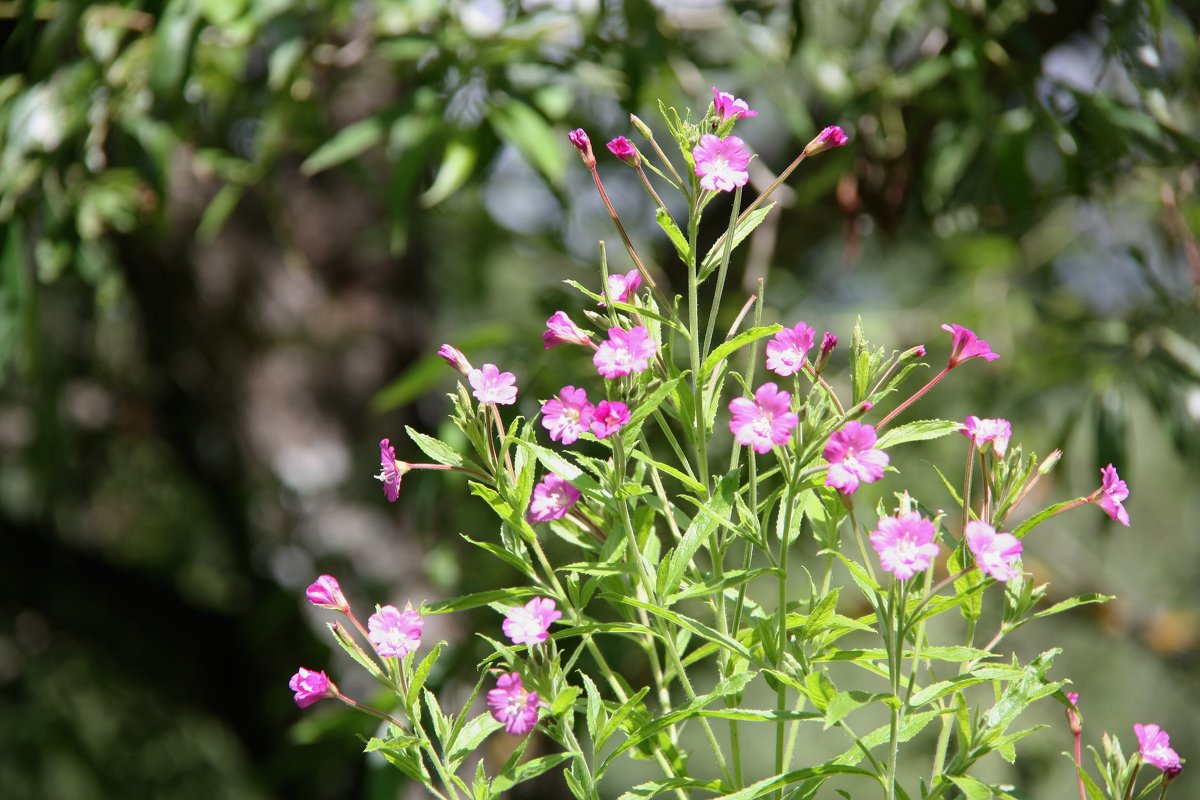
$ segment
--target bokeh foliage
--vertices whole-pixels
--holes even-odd
[[[760,155],[751,184],[760,188],[826,123],[842,124],[853,143],[802,174],[741,265],[748,292],[764,276],[777,314],[847,331],[856,312],[898,346],[922,341],[947,318],[973,326],[1012,358],[961,396],[1003,405],[947,412],[1012,416],[1056,443],[1095,441],[1070,453],[1079,476],[1113,460],[1137,491],[1139,471],[1162,460],[1137,449],[1157,425],[1179,469],[1200,465],[1200,141],[1200,18],[1189,3],[1020,0],[679,4],[642,2],[171,0],[164,3],[0,2],[0,528],[6,541],[0,634],[0,706],[12,724],[1,733],[0,782],[29,796],[168,795],[352,797],[391,789],[338,734],[304,747],[284,735],[295,718],[282,685],[296,664],[323,665],[330,657],[311,635],[296,590],[319,568],[359,573],[359,597],[392,597],[399,582],[446,594],[479,577],[449,539],[481,518],[452,486],[405,485],[405,509],[388,518],[368,480],[374,441],[406,424],[437,427],[447,375],[428,357],[442,337],[501,356],[527,380],[525,398],[545,397],[563,383],[565,362],[526,346],[562,297],[560,279],[594,280],[595,238],[613,239],[564,134],[582,125],[597,144],[629,131],[629,110],[654,123],[657,101],[702,107],[714,82],[760,109],[750,143]],[[1185,615],[1172,647],[1141,639],[1168,670],[1194,671],[1200,625]],[[1196,498],[1166,494],[1162,521],[1185,519]],[[633,232],[669,259],[651,224]],[[357,723],[330,713],[318,724],[350,729]],[[630,217],[646,209],[625,191]]]

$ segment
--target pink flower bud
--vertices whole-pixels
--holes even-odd
[[[438,351],[438,355],[444,359],[449,365],[456,369],[465,376],[473,370],[472,366],[461,351],[449,344],[443,344]]]
[[[583,129],[579,128],[569,133],[568,138],[573,146],[578,149],[585,164],[590,169],[595,169],[596,161],[592,148],[591,142],[587,134]]]
[[[825,150],[843,146],[848,142],[848,138],[839,126],[828,126],[805,147],[805,156],[815,155]]]
[[[620,136],[607,143],[607,149],[616,157],[623,162],[635,167],[640,163],[640,157],[638,152],[631,142],[625,136]]]
[[[324,573],[306,589],[306,597],[314,606],[342,612],[348,611],[350,607],[335,577]]]

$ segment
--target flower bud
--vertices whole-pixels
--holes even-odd
[[[623,162],[631,166],[636,167],[640,164],[640,156],[637,150],[631,142],[625,136],[620,136],[607,143],[607,149],[616,157]]]
[[[442,344],[438,351],[438,355],[444,359],[448,364],[456,369],[465,376],[471,372],[473,367],[461,351],[449,344]]]
[[[582,128],[578,128],[568,134],[569,140],[580,152],[585,165],[590,169],[595,169],[596,161],[592,148],[591,142],[587,134]]]
[[[898,359],[898,363],[904,363],[911,360],[925,357],[926,351],[924,345],[918,345],[901,353]]]
[[[348,611],[350,607],[335,577],[324,573],[313,583],[307,587],[306,596],[310,603],[317,607],[344,612]]]
[[[839,126],[828,126],[805,147],[804,154],[809,157],[825,150],[843,146],[848,142],[848,138]]]
[[[855,420],[859,419],[872,410],[874,405],[871,401],[865,400],[850,408],[846,413],[846,421]]]
[[[630,119],[631,123],[638,132],[641,135],[648,140],[653,140],[654,136],[652,131],[640,118],[633,114],[630,114]]]
[[[815,375],[820,375],[829,361],[830,355],[838,343],[838,339],[836,335],[830,332],[824,333],[818,356],[814,365]]]
[[[1038,472],[1039,476],[1045,476],[1054,468],[1063,455],[1062,449],[1056,449],[1044,459],[1038,468]]]

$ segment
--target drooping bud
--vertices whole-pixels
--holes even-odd
[[[473,369],[473,367],[461,351],[449,344],[442,344],[438,351],[438,355],[444,359],[448,364],[456,369],[465,376],[469,374]]]

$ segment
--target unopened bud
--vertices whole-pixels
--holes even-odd
[[[590,139],[585,131],[581,128],[569,132],[568,137],[570,141],[580,152],[585,165],[590,169],[594,169],[596,162]]]
[[[1038,468],[1038,472],[1039,476],[1044,476],[1050,472],[1056,465],[1063,455],[1062,449],[1056,449],[1044,459]]]
[[[1168,785],[1180,776],[1183,770],[1182,764],[1172,764],[1163,771],[1163,782],[1164,786]]]
[[[809,157],[825,150],[843,146],[848,142],[848,138],[839,126],[828,126],[805,147],[804,154]]]
[[[815,375],[820,375],[829,361],[830,355],[836,346],[838,342],[837,336],[830,332],[826,332],[823,337],[820,348],[819,354],[814,364]]]
[[[607,143],[607,149],[621,161],[636,168],[640,162],[640,156],[637,150],[629,140],[625,136],[620,136]]]
[[[924,345],[918,345],[901,353],[898,360],[901,364],[911,360],[925,357],[926,351]]]
[[[653,140],[654,136],[652,130],[638,117],[634,114],[630,114],[630,119],[631,123],[638,132],[641,135],[648,140]]]
[[[438,351],[438,355],[442,357],[449,364],[465,376],[469,374],[473,368],[472,366],[461,351],[449,344],[443,344]]]
[[[1078,693],[1072,692],[1067,692],[1066,697],[1073,707],[1066,708],[1066,714],[1070,729],[1074,736],[1079,736],[1082,732],[1082,725],[1081,718],[1077,710],[1079,697]]]
[[[846,416],[846,421],[856,420],[859,419],[872,410],[874,404],[870,401],[864,400],[847,411]]]

